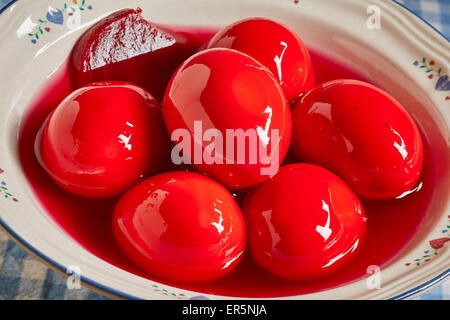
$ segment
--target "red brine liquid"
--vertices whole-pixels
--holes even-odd
[[[20,161],[27,178],[36,196],[51,218],[79,244],[96,256],[118,267],[135,274],[167,285],[203,293],[237,297],[279,297],[311,293],[337,287],[367,275],[367,268],[372,265],[382,267],[402,250],[423,222],[433,188],[433,177],[430,156],[430,144],[424,135],[424,163],[423,176],[418,188],[402,198],[388,201],[362,201],[368,218],[366,238],[357,257],[341,270],[325,278],[309,282],[291,282],[278,279],[262,270],[252,259],[248,252],[239,266],[228,275],[216,281],[204,284],[188,285],[166,281],[141,271],[130,262],[120,250],[115,241],[112,231],[111,216],[118,199],[94,200],[79,197],[64,191],[53,182],[39,164],[34,153],[34,144],[37,133],[45,119],[50,113],[72,90],[68,74],[68,63],[48,80],[40,96],[36,98],[22,122],[19,146]],[[342,78],[370,81],[316,52],[311,52],[317,83]],[[206,40],[213,35],[215,30],[193,30],[199,39]],[[294,162],[290,155],[285,162]]]

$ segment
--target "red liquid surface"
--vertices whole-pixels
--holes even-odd
[[[143,277],[172,286],[204,293],[238,297],[279,297],[317,292],[342,285],[366,275],[367,266],[376,265],[382,267],[400,252],[423,222],[433,188],[433,178],[429,142],[424,138],[424,169],[420,189],[400,199],[385,201],[363,201],[368,220],[367,234],[358,256],[348,265],[338,272],[319,280],[308,282],[288,282],[274,277],[259,268],[248,254],[234,271],[220,280],[200,285],[187,285],[165,281],[141,271],[130,262],[119,249],[113,237],[111,219],[113,209],[118,199],[100,200],[93,200],[81,198],[66,192],[53,183],[38,163],[34,151],[34,142],[37,133],[48,114],[72,91],[66,64],[46,84],[41,95],[37,98],[22,121],[19,149],[21,164],[35,195],[51,217],[71,236],[82,246],[100,258],[118,267]],[[311,52],[318,83],[341,78],[347,78],[369,81],[319,54]],[[196,30],[197,37],[206,40],[214,33]],[[285,162],[294,162],[290,155]]]

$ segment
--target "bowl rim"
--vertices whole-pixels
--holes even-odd
[[[53,270],[66,277],[70,276],[66,272],[67,268],[48,256],[25,240],[6,223],[0,215],[0,230],[4,232],[9,238],[28,253]],[[398,300],[411,298],[430,289],[446,280],[450,275],[450,267],[440,274],[425,282],[413,288],[389,298],[389,300]],[[83,275],[80,275],[80,279],[82,283],[91,289],[109,297],[115,298],[139,300],[143,300],[143,298],[132,295],[110,287],[106,285],[102,284]],[[412,19],[414,18],[420,20],[423,27],[431,29],[449,43],[450,41],[442,32],[437,29],[426,20],[407,7],[405,5],[394,0],[390,0],[389,2],[394,4],[410,13],[409,17]],[[11,6],[19,2],[19,0],[12,0],[1,8],[0,9],[0,16],[4,12]]]

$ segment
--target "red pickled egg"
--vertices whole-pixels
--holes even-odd
[[[242,257],[246,246],[246,227],[243,215],[238,205],[227,189],[212,179],[196,173],[179,171],[164,173],[150,178],[133,187],[119,200],[113,215],[113,231],[120,248],[134,263],[153,275],[169,280],[186,283],[197,283],[215,280],[230,272],[238,263]]]
[[[280,168],[277,175],[251,191],[243,201],[243,211],[248,220],[248,233],[249,249],[256,262],[269,273],[284,279],[295,281],[306,281],[320,278],[340,269],[352,259],[358,252],[364,237],[366,228],[366,220],[361,203],[353,191],[338,177],[328,170],[318,166],[309,164],[292,164]]]
[[[271,70],[281,85],[289,102],[294,102],[300,95],[314,86],[314,76],[313,67],[309,53],[302,41],[295,33],[285,26],[272,20],[261,18],[252,18],[243,20],[237,22],[220,30],[209,42],[208,48],[231,48],[246,53],[257,60]]]
[[[248,55],[229,49],[209,49],[194,55],[181,65],[169,83],[163,105],[163,113],[166,126],[173,140],[177,145],[176,151],[183,154],[184,161],[195,165],[198,170],[211,176],[233,190],[241,190],[257,185],[276,173],[288,150],[292,129],[290,108],[280,86],[269,70]]]
[[[122,193],[139,180],[163,169],[170,160],[170,144],[163,124],[160,104],[146,91],[135,85],[123,82],[100,82],[88,85],[73,92],[52,112],[43,125],[36,139],[36,152],[38,159],[51,178],[64,189],[77,195],[90,198],[104,198],[116,196]]]
[[[384,91],[370,84],[354,80],[336,80],[317,86],[306,94],[293,110],[293,148],[297,155],[304,161],[325,167],[333,171],[349,184],[358,195],[365,198],[378,200],[398,197],[416,186],[422,174],[423,158],[423,148],[420,133],[412,118],[394,98]]]

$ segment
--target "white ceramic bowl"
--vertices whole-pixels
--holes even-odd
[[[448,76],[450,72],[450,46],[447,40],[423,21],[396,3],[384,0],[186,0],[154,0],[148,1],[126,0],[78,0],[78,5],[72,0],[28,1],[18,0],[0,14],[0,71],[1,75],[0,98],[0,225],[20,245],[55,269],[65,274],[68,266],[77,265],[81,270],[81,278],[84,283],[109,295],[128,298],[160,299],[227,298],[183,290],[153,282],[124,271],[96,257],[80,246],[51,219],[34,195],[21,169],[18,159],[18,132],[21,119],[34,97],[38,95],[45,82],[66,59],[77,37],[92,23],[114,11],[126,7],[141,7],[146,18],[157,23],[187,25],[221,26],[245,17],[260,16],[275,19],[287,25],[299,34],[308,46],[319,51],[325,50],[333,59],[350,65],[395,96],[420,123],[423,130],[436,133],[436,125],[441,137],[430,136],[433,150],[441,152],[441,160],[433,164],[436,168],[436,183],[426,218],[409,243],[382,268],[382,285],[380,289],[368,289],[367,276],[340,287],[311,294],[284,298],[329,299],[368,299],[409,298],[433,286],[448,276],[450,263],[449,229],[450,210],[449,201],[450,168],[449,157],[450,94]],[[63,10],[65,2],[80,12],[81,26],[73,29],[66,23],[70,10]],[[39,33],[37,25],[52,9],[52,32]],[[367,21],[379,8],[381,15],[381,29],[368,28]],[[430,251],[434,252],[429,258],[425,253]],[[423,62],[428,66],[420,68]]]

